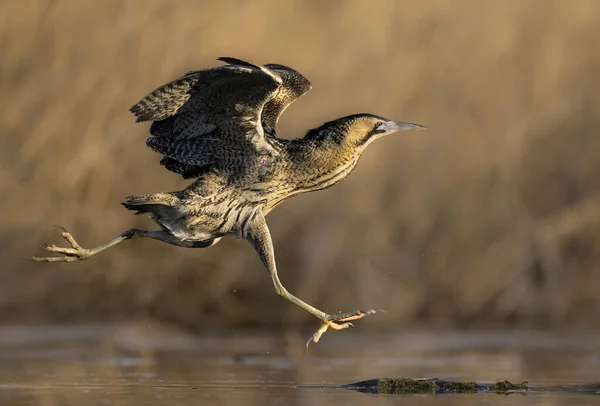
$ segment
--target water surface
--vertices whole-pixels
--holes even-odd
[[[524,380],[537,384],[580,384],[600,381],[600,334],[582,333],[562,334],[519,331],[505,332],[418,332],[384,333],[369,336],[356,330],[327,334],[318,345],[312,345],[306,353],[303,336],[295,332],[239,334],[234,331],[196,336],[146,323],[113,325],[55,326],[9,326],[0,328],[0,400],[2,405],[61,405],[65,403],[83,405],[267,405],[332,405],[445,404],[546,404],[563,405],[600,404],[600,396],[552,393],[459,395],[370,395],[333,388],[302,388],[301,385],[338,385],[379,377],[436,377],[442,379],[487,381],[506,380],[517,382]]]

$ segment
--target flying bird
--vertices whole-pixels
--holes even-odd
[[[272,240],[265,216],[283,201],[298,194],[324,189],[341,181],[352,171],[368,145],[382,136],[401,131],[424,129],[421,125],[390,120],[373,114],[354,114],[331,121],[308,131],[303,138],[289,140],[276,137],[276,127],[279,117],[288,106],[311,89],[309,80],[292,68],[277,64],[256,65],[234,58],[219,58],[225,65],[191,72],[152,91],[129,109],[139,122],[152,121],[146,145],[163,156],[160,162],[166,169],[194,181],[184,190],[127,197],[122,205],[138,214],[148,214],[158,225],[160,230],[129,229],[108,242],[89,249],[81,247],[70,233],[63,228],[61,235],[71,247],[47,245],[41,247],[60,256],[30,258],[37,262],[70,262],[87,259],[126,240],[136,237],[145,237],[186,248],[205,248],[214,245],[224,236],[233,235],[250,241],[270,274],[275,291],[281,297],[318,318],[322,323],[306,344],[317,342],[328,328],[340,330],[353,326],[351,322],[371,314],[376,310],[357,310],[343,313],[327,314],[289,293],[279,279]]]

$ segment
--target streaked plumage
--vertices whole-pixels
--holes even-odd
[[[264,217],[282,201],[297,194],[327,188],[342,180],[352,171],[366,147],[374,140],[384,135],[398,131],[424,128],[416,124],[396,122],[371,114],[356,114],[338,119],[311,130],[301,139],[287,140],[276,138],[276,125],[281,114],[292,103],[312,88],[310,82],[294,69],[278,64],[259,66],[233,58],[219,58],[227,65],[191,72],[152,91],[130,109],[138,121],[152,121],[147,145],[163,156],[161,164],[171,171],[196,180],[182,191],[128,197],[123,204],[138,214],[147,213],[160,225],[161,231],[129,230],[105,244],[89,250],[81,248],[65,230],[62,236],[71,243],[72,248],[46,247],[49,251],[62,253],[64,257],[35,258],[39,261],[52,262],[85,259],[134,236],[148,237],[184,247],[199,248],[211,246],[224,236],[232,234],[251,242],[271,275],[276,293],[322,320],[322,326],[312,338],[315,343],[328,327],[339,329],[349,327],[348,321],[363,317],[375,311],[357,311],[330,316],[288,293],[278,279],[271,237]]]
[[[259,151],[273,150],[275,127],[281,113],[298,98],[310,90],[311,84],[305,77],[289,67],[272,64],[261,67],[233,58],[218,58],[228,65],[188,73],[181,78],[160,87],[142,99],[130,109],[138,121],[153,121],[146,145],[165,156],[161,162],[166,168],[187,178],[197,177],[209,166],[230,168],[233,158],[246,161],[247,155]],[[237,139],[238,134],[249,142],[244,143]]]

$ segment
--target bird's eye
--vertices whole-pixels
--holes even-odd
[[[378,128],[382,126],[383,125],[382,121],[378,121],[377,123],[376,121],[375,127]]]

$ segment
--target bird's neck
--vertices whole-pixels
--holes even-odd
[[[294,185],[295,190],[299,192],[305,192],[319,190],[332,186],[342,180],[353,170],[360,156],[355,150],[347,147],[331,139],[319,139],[303,138],[305,139],[293,140],[287,146],[288,154],[290,161],[290,165],[293,173]]]

